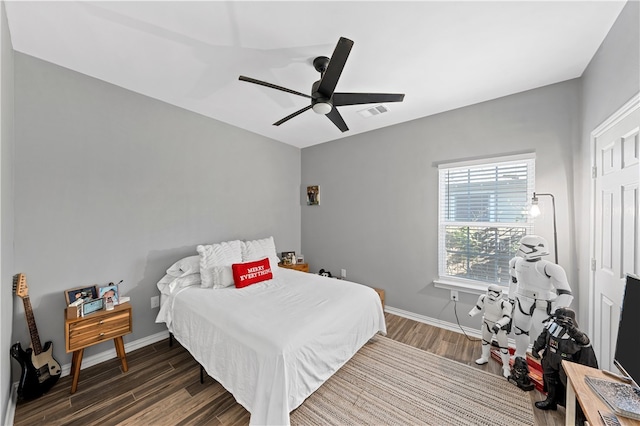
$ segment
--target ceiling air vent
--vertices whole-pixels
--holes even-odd
[[[384,113],[388,112],[389,111],[387,107],[383,105],[378,105],[373,107],[372,107],[358,111],[358,113],[362,116],[366,118]]]

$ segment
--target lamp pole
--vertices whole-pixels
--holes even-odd
[[[540,196],[549,196],[552,202],[553,216],[553,225],[554,241],[555,263],[558,264],[558,250],[557,233],[556,218],[555,197],[550,193],[539,193],[533,192],[532,203],[537,204],[537,198]]]

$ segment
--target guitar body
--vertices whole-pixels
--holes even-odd
[[[58,380],[61,374],[61,369],[59,363],[53,358],[52,353],[53,348],[51,342],[47,342],[44,346],[43,350],[40,354],[35,355],[32,349],[23,350],[19,342],[14,344],[11,349],[11,354],[18,362],[22,369],[18,387],[18,398],[25,401],[32,400],[39,397],[49,391]]]
[[[11,356],[18,361],[22,369],[18,390],[18,399],[23,400],[31,400],[41,396],[50,390],[58,380],[61,374],[61,369],[59,364],[52,356],[53,347],[50,341],[45,343],[44,348],[41,344],[28,294],[25,274],[15,274],[13,281],[13,287],[15,294],[23,299],[26,316],[31,338],[31,345],[27,350],[23,350],[19,342],[11,346]]]

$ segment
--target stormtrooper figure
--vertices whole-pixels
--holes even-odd
[[[495,333],[498,342],[503,366],[503,374],[506,379],[510,374],[507,329],[511,321],[512,306],[509,301],[502,298],[502,288],[495,284],[491,284],[488,288],[486,294],[480,295],[475,307],[468,314],[473,317],[484,309],[482,329],[482,354],[480,358],[476,360],[476,364],[483,365],[487,363],[489,359],[491,342],[492,337]]]
[[[547,241],[542,237],[534,235],[529,235],[522,238],[517,254],[509,263],[512,282],[509,291],[509,300],[513,305],[513,329],[516,345],[515,357],[526,357],[526,352],[530,342],[530,336],[537,337],[544,325],[543,321],[549,317],[558,307],[568,307],[574,299],[564,269],[558,265],[541,258],[549,254]]]

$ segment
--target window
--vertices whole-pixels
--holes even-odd
[[[439,274],[441,279],[480,281],[508,286],[510,281],[509,270],[509,261],[516,253],[520,240],[523,236],[531,233],[533,225],[527,213],[527,206],[533,189],[535,158],[531,155],[525,155],[454,164],[439,165]]]

